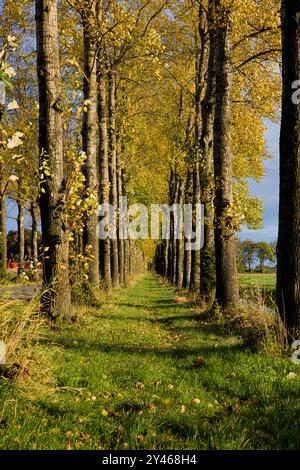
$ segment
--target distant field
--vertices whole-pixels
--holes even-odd
[[[242,286],[258,286],[266,288],[275,288],[276,284],[276,275],[275,273],[263,274],[254,273],[248,274],[242,273],[244,274],[239,274],[239,280]]]

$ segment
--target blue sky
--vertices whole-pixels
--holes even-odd
[[[259,184],[251,180],[249,185],[252,194],[264,199],[264,217],[263,228],[260,230],[244,230],[238,235],[242,240],[247,238],[259,241],[266,241],[271,242],[277,240],[278,222],[279,192],[279,143],[280,125],[268,121],[266,124],[268,128],[266,135],[269,153],[273,156],[273,159],[266,162],[266,175]]]

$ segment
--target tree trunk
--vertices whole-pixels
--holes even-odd
[[[214,0],[209,0],[209,45],[210,49],[209,56],[207,78],[207,83],[205,96],[202,102],[202,130],[200,140],[200,152],[202,163],[201,181],[202,199],[204,206],[205,223],[204,228],[204,244],[201,254],[201,294],[208,300],[212,299],[212,294],[215,283],[214,222],[214,213],[213,200],[214,194],[213,181],[214,177],[213,164],[213,133],[215,105],[216,75],[216,37],[214,13]]]
[[[177,217],[176,210],[175,212],[171,212],[170,223],[171,221],[171,238],[170,242],[172,245],[172,276],[171,281],[175,286],[176,284],[177,268],[177,256],[178,258],[177,247],[178,247],[176,238],[177,226],[178,220],[177,222]],[[178,177],[175,173],[175,181],[173,199],[173,204],[176,204],[178,200],[179,190],[179,186],[180,182]]]
[[[66,317],[70,315],[71,299],[71,294],[69,278],[69,258],[68,231],[66,215],[66,183],[64,177],[63,138],[63,130],[61,100],[61,83],[57,23],[57,2],[53,0],[36,0],[37,69],[39,90],[39,145],[40,167],[48,167],[51,176],[45,175],[40,196],[40,204],[42,228],[42,241],[45,252],[43,275],[44,285],[42,298],[42,309],[50,317]]]
[[[282,52],[282,62],[283,84],[281,134],[280,139],[280,199],[279,222],[279,232],[277,249],[278,263],[277,296],[277,302],[279,311],[287,326],[290,333],[300,328],[300,103],[292,99],[293,83],[300,78],[300,6],[298,0],[283,0],[281,9],[282,17],[282,37],[283,41]]]
[[[20,274],[22,271],[24,266],[25,246],[25,212],[24,203],[20,200],[17,202],[18,208],[17,224],[18,230],[18,273]]]
[[[83,10],[84,54],[84,70],[83,89],[84,101],[87,103],[83,113],[82,138],[82,148],[86,155],[86,161],[83,170],[85,176],[86,194],[88,197],[92,192],[98,198],[99,183],[98,179],[97,162],[97,62],[96,58],[97,54],[97,45],[95,39],[95,22],[96,14],[95,1],[92,1],[89,7]],[[93,259],[90,264],[88,274],[90,283],[98,288],[99,284],[99,242],[97,234],[98,215],[96,211],[92,214],[87,215],[84,227],[83,240],[84,250],[87,251],[88,247],[91,247]]]
[[[133,273],[133,243],[131,239],[129,239],[128,242],[128,273],[130,277]]]
[[[124,243],[124,281],[125,285],[127,285],[129,280],[130,270],[130,240],[128,239],[126,239]]]
[[[124,286],[125,280],[125,241],[123,237],[123,232],[121,236],[120,237],[119,230],[117,234],[118,236],[119,258],[119,264],[120,284]],[[117,179],[118,199],[122,198],[123,196],[123,173],[122,166],[119,153],[117,153]],[[120,206],[119,203],[118,206]],[[123,228],[122,226],[121,229]]]
[[[191,258],[191,271],[190,286],[192,290],[196,292],[200,292],[201,267],[201,258],[200,249],[198,250],[193,250]],[[199,167],[199,163],[197,160],[194,164],[193,177],[193,206],[194,210],[193,225],[193,232],[196,233],[196,222],[195,218],[196,210],[196,205],[201,203],[200,173]]]
[[[99,167],[100,182],[99,187],[99,201],[101,205],[107,206],[110,202],[109,198],[110,194],[109,167],[108,139],[107,118],[107,88],[106,84],[107,72],[106,60],[104,46],[102,46],[98,53],[97,61],[98,97],[98,112],[99,134]],[[111,287],[111,274],[110,251],[110,240],[108,236],[105,240],[101,240],[100,244],[101,252],[101,257],[100,261],[101,265],[101,271],[103,279],[104,287],[108,291]],[[104,11],[103,2],[101,1],[97,3],[97,14],[100,25],[104,19]]]
[[[117,214],[118,205],[117,182],[117,152],[116,129],[116,72],[113,67],[110,67],[109,74],[109,147],[109,159],[110,181],[110,202],[115,210],[115,214]],[[117,227],[117,217],[114,217],[111,222],[114,228],[115,236],[111,241],[111,258],[112,280],[114,286],[119,286],[119,255],[118,250]]]
[[[231,63],[231,37],[228,15],[224,8],[221,7],[219,11],[220,16],[219,21],[223,23],[217,28],[216,39],[216,55],[217,59],[216,78],[216,104],[214,128],[214,164],[216,193],[215,198],[215,239],[216,261],[216,299],[219,305],[223,307],[235,306],[238,301],[238,287],[236,263],[236,255],[234,235],[234,230],[232,218],[227,212],[232,206],[233,201],[232,178],[232,156],[230,150],[230,117],[232,76]]]
[[[191,249],[187,249],[186,245],[190,243],[189,239],[185,239],[184,254],[183,283],[183,287],[189,290],[190,288],[191,271],[192,253]],[[185,203],[187,204],[191,204],[192,202],[192,192],[193,188],[192,181],[192,176],[190,171],[188,168],[185,189]]]
[[[193,201],[194,211],[196,211],[196,205],[201,203],[200,169],[200,147],[201,125],[201,95],[204,85],[207,57],[207,45],[205,29],[206,19],[206,13],[201,1],[199,2],[198,21],[198,44],[196,56],[196,72],[195,83],[196,87],[195,100],[195,119],[194,152],[193,185]],[[200,292],[201,268],[201,254],[200,250],[192,250],[192,260],[191,279],[190,283],[193,291]],[[196,224],[195,217],[193,217],[195,223],[193,227],[193,231],[196,232]]]
[[[30,208],[32,223],[31,239],[31,243],[32,259],[34,268],[36,268],[38,263],[38,220],[39,214],[38,205],[33,202]]]
[[[162,264],[163,262],[162,273],[163,277],[167,278],[168,266],[168,256],[169,240],[163,240],[162,243]]]
[[[1,242],[1,273],[4,274],[7,272],[7,243],[6,222],[6,198],[5,194],[4,194],[0,201],[0,220]],[[2,189],[0,185],[0,192],[1,190]]]
[[[100,204],[107,205],[109,204],[109,194],[110,190],[108,156],[108,136],[107,129],[106,106],[106,86],[105,75],[103,72],[103,65],[101,65],[102,71],[98,74],[99,86],[99,103],[98,107],[99,123],[99,143],[100,147],[99,151],[100,161],[100,183],[99,200]],[[101,240],[100,246],[101,248],[101,270],[105,288],[110,290],[111,284],[110,248],[110,240],[107,236],[106,240]]]
[[[174,246],[173,240],[174,232],[174,217],[171,211],[170,216],[170,239],[168,245],[168,252],[167,273],[167,277],[170,282],[172,282],[173,272],[173,268]],[[170,172],[169,187],[169,203],[170,207],[174,204],[175,178],[175,173],[173,169],[171,168]]]
[[[183,246],[182,238],[183,226],[182,221],[183,223],[183,218],[181,215],[181,219],[178,221],[179,227],[178,231],[180,235],[181,233],[181,238],[176,240],[176,285],[177,289],[181,289],[182,288],[183,278],[183,257],[182,244]],[[182,180],[181,179],[178,186],[178,190],[177,203],[182,209],[183,199],[183,192],[184,184]]]

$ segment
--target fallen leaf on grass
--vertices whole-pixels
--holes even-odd
[[[141,382],[136,382],[135,387],[136,388],[140,390],[144,390],[145,389],[145,385]]]
[[[236,414],[240,413],[240,406],[237,404],[232,404],[234,405],[229,405],[227,408],[228,412],[231,413]]]
[[[196,367],[203,367],[201,366],[205,365],[205,359],[201,356],[200,356],[196,358],[193,364],[195,368]]]
[[[157,381],[153,381],[152,384],[156,386],[160,386],[161,385],[161,381],[159,380],[155,380]]]
[[[146,404],[146,408],[151,411],[155,411],[157,408],[157,406],[155,404],[151,403],[147,405]]]
[[[289,372],[289,374],[287,374],[286,378],[290,380],[292,380],[296,378],[297,376],[297,374],[293,372]]]
[[[201,400],[198,398],[193,398],[193,403],[197,404],[197,405],[201,403]]]
[[[180,304],[182,304],[189,303],[189,299],[186,297],[180,296],[178,296],[174,298],[174,302]]]
[[[109,413],[104,407],[101,411],[101,415],[105,417],[108,417],[109,415]]]

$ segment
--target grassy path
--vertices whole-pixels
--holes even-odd
[[[92,308],[80,311],[80,322],[45,331],[46,340],[36,349],[35,373],[25,379],[22,385],[12,389],[7,383],[1,386],[2,400],[6,389],[6,403],[0,406],[0,448],[31,449],[210,449],[300,448],[300,404],[299,400],[300,370],[288,360],[268,357],[252,353],[242,345],[238,338],[226,335],[215,325],[200,325],[197,315],[184,304],[174,303],[174,290],[160,285],[157,278],[147,275],[132,287],[107,300],[101,309]],[[286,377],[291,371],[297,375],[292,379]]]

